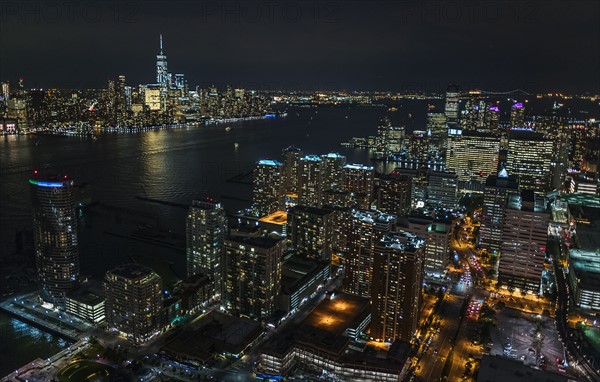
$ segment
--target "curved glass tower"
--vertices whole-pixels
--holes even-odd
[[[64,306],[66,293],[76,288],[79,283],[79,256],[77,235],[76,205],[73,193],[73,181],[66,176],[40,177],[36,172],[34,177],[29,180],[33,212],[33,229],[37,271],[42,290],[41,295],[42,299],[60,307]]]

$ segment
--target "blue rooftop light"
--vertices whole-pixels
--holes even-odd
[[[29,182],[31,184],[42,187],[54,188],[58,187],[62,187],[64,186],[63,182],[46,182],[38,181],[30,179]]]

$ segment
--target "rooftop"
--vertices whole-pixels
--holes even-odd
[[[423,238],[417,236],[406,231],[400,231],[398,232],[392,232],[385,235],[377,245],[380,247],[391,248],[413,252],[418,249],[424,246],[425,242]]]
[[[259,160],[258,163],[259,165],[270,166],[281,166],[282,164],[276,160],[272,160],[264,159],[263,160]]]
[[[301,205],[297,205],[292,208],[291,208],[289,213],[293,215],[297,213],[297,212],[301,212],[308,213],[314,215],[319,215],[324,216],[332,213],[333,211],[331,209],[325,208],[321,208],[309,206]]]
[[[301,325],[303,327],[309,327],[326,331],[330,334],[337,336],[341,336],[347,328],[356,328],[364,319],[369,312],[370,307],[368,299],[341,292],[337,291],[321,302],[304,320]]]
[[[282,239],[277,239],[269,237],[239,236],[232,236],[224,241],[229,242],[233,242],[250,246],[262,248],[267,249],[271,248],[277,245]]]
[[[278,225],[285,225],[287,222],[287,212],[285,211],[276,211],[259,219],[259,222],[264,223],[268,223]]]
[[[178,335],[165,345],[164,350],[169,353],[191,359],[195,359],[205,361],[211,358],[214,353],[229,352],[227,353],[238,354],[261,333],[261,324],[248,318],[238,317],[231,316],[217,311],[211,311],[207,315],[185,327]]]
[[[348,164],[344,166],[344,169],[351,169],[360,170],[371,171],[375,168],[372,166],[368,166],[361,164]]]
[[[155,272],[152,269],[138,264],[132,263],[124,264],[110,270],[108,272],[117,276],[132,280],[139,279],[146,277]]]

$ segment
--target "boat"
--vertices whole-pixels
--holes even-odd
[[[229,126],[227,126],[226,128],[225,126],[225,131],[229,132],[230,131],[233,129]]]

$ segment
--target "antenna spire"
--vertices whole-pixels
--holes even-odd
[[[163,45],[162,38],[162,34],[160,34],[160,53],[162,56],[163,52]]]

